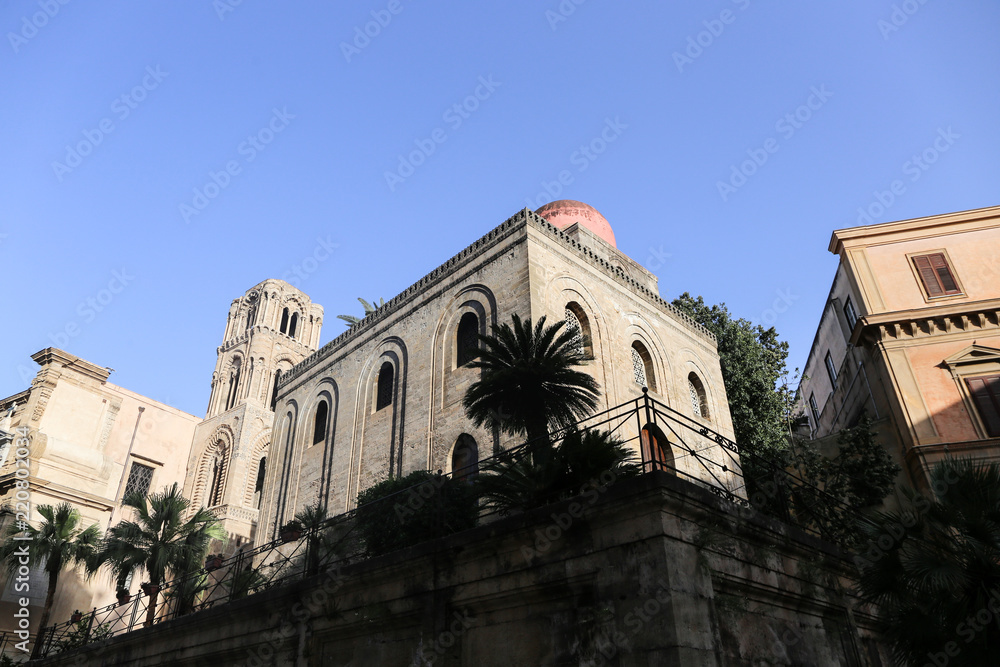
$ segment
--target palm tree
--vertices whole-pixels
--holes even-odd
[[[513,435],[525,435],[535,455],[552,448],[548,435],[551,428],[568,427],[598,406],[599,385],[590,375],[572,368],[583,364],[590,359],[579,347],[576,331],[564,330],[564,320],[547,327],[545,315],[532,328],[531,319],[523,321],[514,313],[511,324],[493,325],[491,336],[479,336],[483,346],[469,366],[483,370],[481,378],[470,387],[462,401],[467,415],[478,426],[486,426]]]
[[[150,585],[146,625],[151,625],[155,619],[157,598],[160,586],[165,582],[168,571],[173,577],[182,576],[191,570],[192,564],[202,560],[212,540],[225,538],[225,533],[212,513],[201,507],[187,519],[183,519],[191,502],[180,494],[177,483],[147,498],[138,493],[129,494],[122,503],[135,511],[136,521],[123,521],[110,529],[97,556],[97,565],[107,565],[121,588],[131,573],[141,569],[147,574]]]
[[[1000,603],[1000,464],[963,459],[946,459],[934,467],[930,476],[934,497],[910,491],[907,506],[899,512],[878,513],[876,522],[862,527],[869,541],[866,549],[855,559],[861,570],[858,586],[862,599],[876,605],[884,635],[902,664],[925,664],[930,656],[937,656],[935,664],[964,665],[1000,664],[1000,631],[994,611]],[[983,622],[983,613],[989,613],[991,619]]]
[[[45,603],[38,627],[40,633],[48,624],[58,580],[63,569],[67,567],[87,566],[91,563],[100,541],[100,530],[95,523],[82,530],[78,529],[81,517],[79,511],[64,501],[57,506],[41,505],[37,509],[44,520],[38,528],[16,522],[9,527],[7,540],[0,548],[0,557],[12,574],[20,564],[24,546],[29,545],[26,556],[30,567],[42,562],[48,578],[48,586]],[[28,536],[30,540],[14,539],[15,535]]]
[[[364,316],[360,317],[349,315],[337,315],[337,318],[346,322],[349,327],[356,325],[365,317],[375,311],[376,308],[384,305],[385,303],[384,299],[379,299],[377,304],[373,306],[372,304],[362,298],[358,298],[364,309]]]

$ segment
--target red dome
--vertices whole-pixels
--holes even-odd
[[[597,210],[585,203],[573,200],[559,200],[546,204],[538,209],[536,213],[558,229],[563,229],[577,222],[594,234],[611,245],[617,247],[613,231],[609,223]]]

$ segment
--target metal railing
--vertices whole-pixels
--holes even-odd
[[[501,470],[504,464],[532,454],[536,443],[527,442],[447,474],[437,473],[421,483],[407,487],[305,529],[299,534],[283,534],[281,539],[241,551],[222,561],[210,559],[204,568],[169,581],[155,591],[150,589],[42,630],[33,657],[42,657],[94,643],[149,625],[209,609],[372,557],[363,526],[374,517],[407,515],[400,508],[413,508],[414,500],[432,498],[451,476],[456,484],[483,469]],[[686,415],[652,398],[644,388],[641,396],[588,417],[567,428],[550,433],[550,442],[557,442],[572,431],[607,431],[628,447],[640,450],[642,471],[666,471],[705,489],[736,506],[752,507],[823,537],[824,529],[810,522],[811,503],[842,507],[841,501],[804,481],[777,463],[757,454],[743,452],[735,442],[710,428],[706,419]],[[488,522],[507,512],[477,498],[472,525],[462,525],[460,529]],[[439,502],[425,540],[447,534],[449,523]],[[798,490],[799,505],[796,511],[788,501]],[[477,489],[475,483],[462,488]]]

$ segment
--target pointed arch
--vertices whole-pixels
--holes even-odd
[[[655,470],[665,470],[673,472],[675,469],[674,456],[667,438],[655,424],[648,423],[642,428],[641,437],[643,472],[649,472]]]
[[[291,314],[288,330],[288,334],[290,338],[295,338],[298,322],[299,316],[297,312]]]
[[[462,367],[475,359],[479,349],[480,320],[475,312],[466,312],[460,319],[456,332],[456,367]]]
[[[637,340],[632,343],[631,350],[631,354],[633,377],[636,384],[646,387],[652,391],[657,391],[657,385],[651,356],[648,350],[643,343]]]
[[[283,334],[287,333],[288,328],[289,316],[289,311],[288,307],[284,307],[282,311],[281,315],[279,331]]]
[[[574,341],[576,348],[579,352],[593,358],[593,349],[590,323],[586,313],[579,303],[573,301],[566,304],[564,311],[564,318],[566,322],[566,331],[575,332]]]
[[[453,449],[451,460],[451,470],[453,479],[471,481],[479,472],[479,452],[478,445],[471,435],[463,433],[457,439]]]
[[[704,385],[696,373],[692,371],[688,376],[688,390],[692,411],[695,416],[710,420],[710,416],[707,395]]]

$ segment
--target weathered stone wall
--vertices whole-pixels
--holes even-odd
[[[726,502],[697,486],[665,473],[654,473],[533,512],[503,519],[454,536],[348,566],[290,586],[134,632],[103,646],[46,659],[39,665],[354,665],[407,666],[612,665],[627,666],[792,665],[855,666],[883,664],[868,622],[847,593],[850,563],[834,548],[792,528]]]

